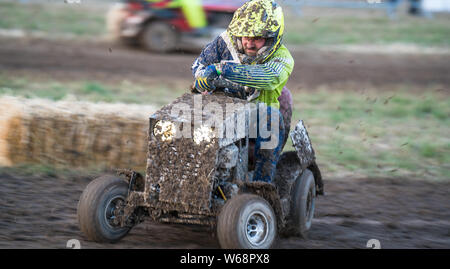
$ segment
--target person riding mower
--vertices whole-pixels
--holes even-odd
[[[155,222],[205,225],[216,230],[219,245],[223,248],[271,248],[279,235],[307,237],[314,216],[316,195],[324,194],[322,177],[308,133],[301,119],[289,133],[285,118],[290,118],[290,112],[283,116],[283,106],[291,107],[281,93],[294,64],[287,49],[281,44],[282,28],[281,8],[272,1],[264,0],[253,0],[244,5],[235,15],[225,39],[217,39],[208,46],[202,54],[205,58],[209,50],[219,60],[207,62],[202,56],[194,63],[195,85],[191,90],[151,115],[149,121],[146,175],[127,169],[119,169],[117,175],[104,175],[90,182],[81,195],[78,205],[77,212],[80,229],[88,239],[98,242],[117,242],[133,228],[147,218]],[[254,19],[247,21],[257,22],[257,17],[270,24],[258,33],[258,27],[250,28],[241,18]],[[287,137],[291,138],[295,150],[280,153]],[[266,36],[265,41],[258,45],[258,36]],[[223,46],[223,50],[213,50],[214,45]],[[250,42],[245,37],[254,38]]]
[[[195,80],[195,88],[202,92],[207,92],[215,89],[210,84],[215,79],[220,77],[250,88],[256,89],[258,94],[253,101],[267,105],[267,126],[271,127],[271,120],[272,113],[279,117],[278,142],[274,148],[268,149],[261,149],[261,142],[266,141],[259,135],[256,139],[251,141],[254,146],[256,158],[255,162],[256,168],[253,180],[271,182],[274,176],[278,160],[288,136],[292,114],[292,97],[290,92],[285,86],[294,66],[294,60],[288,50],[282,43],[284,31],[284,18],[282,8],[276,3],[269,0],[254,0],[246,3],[236,11],[228,29],[207,46],[193,64],[192,69]]]

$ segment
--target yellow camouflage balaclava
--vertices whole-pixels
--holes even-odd
[[[241,62],[248,64],[263,63],[278,49],[281,44],[282,37],[284,33],[284,17],[282,9],[277,3],[271,0],[253,0],[247,2],[235,12],[232,20],[227,29],[228,33],[233,41],[241,59]],[[261,37],[266,38],[266,43],[264,47],[260,49],[257,56],[252,57],[244,55],[241,39],[243,37]]]

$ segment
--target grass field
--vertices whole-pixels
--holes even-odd
[[[395,20],[390,19],[385,16],[373,17],[375,16],[363,17],[340,17],[294,17],[286,23],[286,42],[290,44],[303,45],[335,45],[339,44],[343,45],[366,44],[376,45],[399,44],[411,44],[428,47],[426,46],[446,47],[450,46],[450,16],[428,20],[423,18],[405,17]]]
[[[448,135],[450,131],[450,99],[434,92],[429,91],[421,95],[414,95],[405,90],[400,89],[394,92],[378,92],[374,91],[360,92],[333,92],[323,89],[316,92],[302,92],[294,94],[295,109],[293,119],[305,119],[308,125],[311,138],[316,148],[319,163],[333,174],[345,173],[360,174],[367,176],[408,176],[416,178],[443,179],[450,179],[450,139]]]
[[[105,15],[106,17],[106,4],[104,8],[95,7],[91,7],[87,5],[63,4],[63,0],[59,3],[32,3],[24,4],[7,1],[0,2],[0,28],[5,29],[18,29],[28,31],[44,32],[53,35],[95,36],[102,35],[106,32]]]
[[[450,99],[447,94],[435,88],[423,89],[423,93],[411,93],[411,87],[394,85],[391,91],[378,91],[368,88],[363,91],[332,91],[325,87],[302,91],[293,92],[295,104],[293,118],[293,125],[301,118],[305,121],[317,154],[317,160],[326,175],[395,177],[399,176],[437,180],[450,180]],[[30,98],[39,97],[54,100],[86,100],[96,102],[116,102],[163,105],[168,103],[186,91],[186,87],[172,87],[165,85],[154,85],[150,88],[145,86],[126,81],[121,84],[111,85],[94,81],[62,83],[56,81],[44,82],[26,78],[16,79],[1,77],[0,82],[0,95],[12,95]],[[284,150],[292,149],[290,141]],[[45,172],[49,167],[43,167]]]
[[[428,47],[450,47],[450,16],[437,16],[433,19],[417,18],[402,16],[395,20],[390,19],[383,13],[375,15],[363,10],[358,10],[347,16],[322,15],[319,11],[316,15],[308,13],[301,17],[290,15],[286,15],[286,30],[285,41],[291,45],[352,45],[359,44],[363,45],[370,44],[411,44]],[[3,0],[0,4],[0,29],[19,29],[29,31],[45,32],[51,35],[72,35],[78,37],[96,37],[106,35],[106,25],[105,21],[108,4],[92,4],[88,2],[79,4],[45,3],[23,4]]]

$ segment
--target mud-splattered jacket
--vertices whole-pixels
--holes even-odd
[[[278,99],[281,94],[283,88],[292,72],[294,65],[294,60],[287,48],[283,45],[269,58],[264,63],[249,65],[241,64],[235,48],[227,32],[226,31],[207,45],[200,55],[195,61],[192,67],[192,71],[195,78],[201,75],[207,66],[216,63],[222,63],[222,71],[221,76],[234,82],[261,90],[259,97],[254,101],[262,102],[279,109],[280,105]]]

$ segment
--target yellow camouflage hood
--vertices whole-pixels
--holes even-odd
[[[251,61],[247,60],[247,63],[260,63],[266,60],[278,49],[281,44],[282,37],[284,33],[284,16],[281,6],[271,0],[253,0],[247,2],[235,12],[232,20],[228,27],[227,31],[239,53],[243,53],[241,37],[262,37],[266,38],[267,42],[266,46],[261,51],[258,56],[254,57]]]

